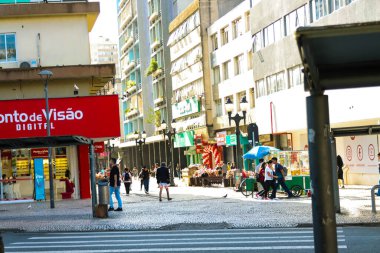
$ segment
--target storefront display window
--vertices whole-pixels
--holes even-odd
[[[278,157],[280,163],[284,166],[288,168],[288,174],[289,176],[308,175],[310,174],[309,161],[308,151],[281,151],[277,152],[273,152],[273,156],[274,156]]]

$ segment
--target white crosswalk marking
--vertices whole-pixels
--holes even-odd
[[[80,253],[94,253],[103,252],[107,253],[116,252],[238,252],[274,252],[280,250],[287,252],[314,252],[314,247],[313,232],[312,228],[279,228],[273,229],[269,228],[267,229],[233,229],[205,230],[141,231],[99,232],[52,233],[28,235],[26,239],[19,241],[14,241],[5,245],[5,252],[19,253],[24,252],[32,253],[36,252],[51,253],[67,252]],[[347,249],[345,236],[342,229],[337,228],[339,249]]]

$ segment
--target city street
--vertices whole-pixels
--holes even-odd
[[[261,252],[314,252],[313,239],[313,233],[311,228],[263,228],[259,229],[221,229],[199,230],[181,230],[129,231],[99,232],[37,233],[4,233],[5,252],[27,252],[31,253],[38,252],[76,252],[80,253],[99,252],[250,252],[254,251]],[[339,252],[355,253],[366,252],[376,252],[380,238],[380,229],[376,227],[339,227],[337,231]]]
[[[94,232],[88,233],[5,233],[5,248],[6,252],[76,252],[80,253],[87,252],[211,252],[250,252],[254,251],[265,252],[305,252],[314,252],[313,241],[313,232],[311,228],[280,228],[268,229],[263,228],[261,229],[227,229],[207,230],[141,231]],[[346,234],[359,230],[354,228],[347,229],[337,228],[339,247],[343,252],[361,252],[359,251],[347,250],[348,243]],[[353,242],[365,232],[368,238],[368,230],[364,230],[351,238]],[[367,244],[366,246],[369,250],[372,244]],[[374,247],[376,241],[372,241]],[[380,236],[378,231],[377,238]]]

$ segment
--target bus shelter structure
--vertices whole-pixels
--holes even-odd
[[[338,252],[334,198],[338,196],[334,192],[333,174],[336,174],[336,168],[333,164],[335,159],[332,155],[331,134],[337,134],[336,130],[331,132],[330,126],[328,96],[323,94],[327,90],[331,90],[380,86],[380,22],[361,23],[315,27],[299,27],[296,32],[296,39],[304,70],[304,89],[311,94],[306,98],[307,114],[307,124],[310,166],[310,172],[312,187],[312,208],[315,252],[332,253]]]

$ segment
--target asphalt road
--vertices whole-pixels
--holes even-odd
[[[92,232],[46,233],[2,233],[5,246],[5,252],[43,252],[47,253],[72,252],[84,253],[111,252],[254,252],[314,252],[312,228],[263,228],[259,229],[222,229],[200,230],[166,230],[144,231],[126,231]],[[337,229],[338,237],[339,252],[350,252],[354,253],[369,252],[379,252],[378,242],[380,242],[380,227],[344,227]]]

